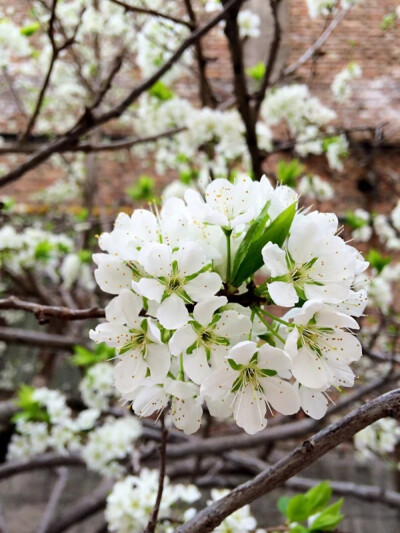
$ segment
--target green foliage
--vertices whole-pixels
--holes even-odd
[[[374,249],[370,249],[367,256],[367,260],[370,264],[372,267],[376,269],[378,273],[381,273],[382,271],[385,267],[387,265],[391,262],[392,257],[390,256],[385,256],[381,254],[378,250]]]
[[[348,211],[346,214],[346,223],[353,229],[358,229],[366,225],[367,221],[362,218],[358,216],[352,211]]]
[[[130,198],[134,201],[156,201],[156,197],[154,193],[154,189],[155,183],[154,179],[150,176],[144,174],[140,176],[135,184],[127,189],[126,192]]]
[[[32,23],[25,26],[20,29],[20,34],[24,36],[29,37],[35,34],[40,28],[40,23],[38,22],[32,22]]]
[[[199,175],[199,172],[195,169],[188,169],[188,170],[180,172],[179,177],[180,181],[186,185],[188,185],[193,181],[197,179]]]
[[[386,31],[393,28],[395,25],[396,17],[395,13],[389,13],[384,16],[381,22],[381,23],[380,27],[382,31]]]
[[[291,533],[317,533],[325,531],[334,531],[337,526],[343,519],[343,515],[340,511],[343,504],[343,498],[333,504],[328,505],[332,496],[332,489],[327,481],[325,481],[315,486],[303,494],[299,494],[291,498],[284,496],[280,498],[277,505],[279,510],[286,518],[288,529]]]
[[[84,263],[91,264],[92,262],[92,253],[91,251],[86,249],[81,249],[83,250],[79,250],[78,255],[81,262]]]
[[[38,243],[35,249],[34,255],[36,260],[41,261],[45,261],[49,259],[51,255],[51,251],[53,250],[53,246],[50,242],[46,241],[43,241]]]
[[[264,62],[260,62],[255,65],[251,67],[249,67],[246,71],[247,74],[256,81],[260,81],[264,78],[265,72],[266,70]]]
[[[84,222],[88,219],[89,215],[89,209],[85,207],[83,207],[79,209],[75,215],[75,220],[79,222]]]
[[[78,345],[74,346],[74,354],[72,357],[72,361],[76,366],[87,367],[87,368],[96,364],[103,361],[109,360],[115,357],[115,349],[109,347],[103,343],[99,343],[92,351],[86,348]]]
[[[303,174],[305,170],[305,166],[300,163],[298,159],[294,159],[289,162],[282,160],[278,162],[277,169],[277,177],[280,183],[287,186],[291,187],[295,187],[297,179]]]
[[[38,421],[50,422],[50,417],[46,411],[38,402],[33,399],[33,395],[35,388],[31,386],[26,385],[22,385],[19,390],[17,396],[16,404],[21,410],[12,417],[12,421],[15,422],[19,420],[33,421],[40,422]]]
[[[162,82],[159,80],[148,90],[149,94],[154,97],[160,100],[161,101],[166,101],[173,98],[174,94],[175,93]]]
[[[7,211],[11,210],[14,205],[15,205],[15,201],[13,198],[9,197],[3,197],[1,198],[0,199],[0,210],[4,212]]]
[[[269,219],[268,210],[268,203],[263,209],[261,213],[249,228],[235,255],[232,274],[232,285],[238,287],[255,272],[262,267],[263,263],[261,250],[269,241],[281,247],[289,232],[296,210],[296,201],[285,210],[266,228],[265,227]]]

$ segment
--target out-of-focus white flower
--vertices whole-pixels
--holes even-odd
[[[311,199],[315,199],[319,201],[326,201],[331,200],[334,196],[334,189],[326,180],[322,180],[317,174],[313,176],[304,176],[299,182],[297,189],[300,194],[302,194]]]
[[[362,76],[362,69],[357,63],[351,62],[348,66],[341,70],[335,77],[331,86],[331,89],[334,96],[335,100],[342,103],[349,99],[352,93],[351,81]]]
[[[239,12],[238,19],[239,30],[241,38],[256,38],[260,36],[260,18],[257,14],[252,11],[248,9],[244,9]]]

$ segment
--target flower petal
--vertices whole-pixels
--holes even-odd
[[[198,337],[194,329],[190,324],[187,324],[182,327],[176,330],[172,336],[169,342],[169,348],[172,355],[177,356],[186,353],[187,348],[195,342]]]
[[[196,349],[190,354],[186,354],[183,359],[183,363],[184,369],[189,378],[195,383],[199,385],[211,374],[211,370],[208,364],[205,349],[201,347]]]
[[[277,377],[267,377],[259,379],[264,389],[264,395],[269,404],[278,412],[285,415],[289,415],[297,413],[300,408],[300,399],[296,388],[291,384]]]
[[[261,430],[266,427],[267,421],[265,417],[266,411],[266,404],[264,399],[259,391],[254,391],[251,386],[248,385],[240,390],[237,394],[234,407],[234,418],[238,426],[243,428],[248,434],[253,434]]]
[[[146,362],[150,370],[151,376],[156,382],[160,382],[164,379],[168,372],[170,368],[171,360],[170,354],[167,346],[160,344],[151,344],[147,346],[146,358]]]
[[[140,353],[132,351],[124,354],[123,358],[114,368],[114,379],[117,390],[123,394],[131,392],[140,386],[146,375],[147,366]]]
[[[223,296],[212,296],[204,300],[203,300],[194,307],[193,316],[196,321],[202,325],[206,326],[211,323],[215,311],[227,303],[227,298]]]
[[[184,288],[187,293],[194,302],[199,302],[207,298],[216,294],[220,290],[222,285],[222,281],[220,277],[217,273],[213,272],[205,272],[200,274],[195,278],[185,284]]]
[[[156,316],[163,327],[172,330],[179,328],[185,325],[188,321],[190,317],[186,307],[182,299],[176,295],[172,294],[162,302],[158,308]]]
[[[269,242],[262,248],[262,254],[265,265],[269,271],[271,276],[275,277],[284,275],[290,272],[289,271],[286,261],[286,255],[284,251],[276,244]]]
[[[157,302],[160,303],[165,290],[165,287],[158,281],[154,279],[143,278],[138,282],[132,282],[132,286],[135,291],[144,297]]]
[[[275,304],[284,307],[293,307],[297,303],[299,299],[295,289],[292,283],[285,282],[279,281],[270,283],[267,285],[270,296]]]

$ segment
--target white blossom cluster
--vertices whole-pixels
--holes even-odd
[[[395,447],[400,440],[400,427],[398,422],[392,418],[383,418],[362,430],[354,436],[354,444],[356,451],[356,456],[361,462],[365,462],[375,458],[376,456],[385,458],[395,450]]]
[[[16,431],[13,435],[7,451],[7,461],[26,459],[41,454],[47,451],[54,451],[62,455],[77,454],[85,461],[87,468],[107,477],[119,479],[127,473],[126,465],[129,455],[135,453],[132,444],[140,437],[142,432],[140,422],[135,418],[130,416],[119,418],[108,416],[102,420],[100,409],[92,408],[85,409],[75,416],[67,405],[65,396],[59,391],[43,388],[34,389],[31,399],[44,409],[43,421],[30,420],[23,416],[19,417],[16,422]]]
[[[351,81],[358,78],[362,77],[362,70],[360,66],[355,62],[351,62],[348,66],[341,70],[335,77],[332,83],[331,88],[333,94],[336,101],[342,103],[349,99],[353,92]]]
[[[33,227],[28,227],[19,231],[9,224],[5,224],[0,230],[0,265],[13,274],[22,274],[30,270],[48,278],[55,283],[62,282],[68,289],[77,281],[80,286],[93,291],[94,283],[90,265],[81,261],[80,257],[76,252],[73,240],[65,234],[58,235],[53,232]]]
[[[373,222],[374,229],[381,243],[384,244],[387,249],[395,251],[400,251],[400,199],[388,217],[382,214],[374,217]]]
[[[140,533],[145,529],[156,500],[158,484],[158,471],[143,468],[138,476],[129,476],[115,484],[107,500],[105,515],[109,531],[119,533]],[[182,520],[182,512],[171,508],[178,503],[190,504],[199,499],[201,495],[198,489],[193,485],[171,484],[167,476],[164,481],[164,488],[158,516],[160,523],[157,527],[157,531],[168,533],[175,529],[171,526]]]
[[[316,18],[319,16],[326,16],[336,11],[340,7],[344,9],[348,9],[357,4],[362,2],[364,0],[306,0],[308,10],[310,18]]]
[[[82,396],[83,401],[88,407],[102,411],[106,411],[111,406],[112,400],[116,398],[116,393],[114,385],[113,372],[113,368],[112,364],[105,362],[101,362],[90,367],[86,372],[84,377],[79,385],[79,390]]]
[[[367,266],[360,254],[337,235],[338,223],[336,215],[296,211],[297,194],[291,189],[282,185],[274,189],[264,176],[259,183],[243,177],[232,183],[225,179],[216,179],[207,186],[204,196],[194,189],[187,190],[184,199],[169,198],[159,212],[136,209],[131,216],[121,213],[118,217],[113,232],[100,235],[99,244],[104,253],[94,254],[96,280],[102,290],[115,296],[106,308],[106,321],[90,332],[91,339],[115,348],[118,360],[114,373],[116,387],[138,416],[148,416],[168,407],[173,424],[187,433],[193,433],[200,427],[204,403],[214,417],[231,417],[247,432],[254,433],[267,426],[266,413],[275,410],[286,415],[294,414],[301,408],[311,416],[319,419],[326,413],[327,403],[325,394],[328,389],[353,386],[354,378],[350,365],[361,357],[361,344],[349,330],[358,329],[357,317],[361,316],[366,304],[366,290],[353,285]],[[276,314],[269,312],[268,305],[281,306],[283,312]]]
[[[383,313],[387,314],[389,311],[394,300],[394,284],[400,282],[400,263],[386,265],[380,273],[374,272],[368,287],[368,295],[371,305],[378,307]]]
[[[334,198],[334,189],[328,182],[317,175],[311,176],[304,176],[299,182],[297,187],[297,191],[308,198],[319,201],[326,201],[330,200]]]

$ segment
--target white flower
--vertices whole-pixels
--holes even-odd
[[[132,283],[134,290],[143,296],[160,304],[157,310],[156,316],[162,326],[168,329],[175,329],[181,327],[188,322],[189,314],[185,304],[200,301],[215,294],[221,287],[222,281],[217,273],[208,271],[210,265],[200,245],[194,242],[187,242],[181,246],[176,251],[166,244],[147,244],[142,247],[138,257],[147,277],[143,277],[140,281]]]
[[[186,192],[185,197],[186,202],[191,213],[200,220],[205,223],[214,224],[226,229],[232,229],[242,224],[249,223],[257,214],[254,208],[254,182],[248,178],[238,180],[234,185],[226,179],[217,179],[211,182],[207,187],[205,195],[205,202],[198,192],[190,190]]]
[[[267,423],[265,416],[267,409],[272,407],[282,414],[293,414],[299,410],[300,404],[298,395],[294,387],[289,383],[281,378],[279,374],[286,375],[291,365],[290,357],[281,349],[265,344],[258,348],[256,343],[249,341],[243,341],[235,346],[230,350],[224,365],[214,371],[202,384],[201,391],[203,395],[213,400],[222,400],[231,402],[233,406],[233,415],[236,423],[248,433],[252,434],[264,428]]]
[[[248,9],[245,9],[240,11],[237,19],[239,28],[240,38],[256,38],[260,36],[260,17],[255,13]]]
[[[341,72],[336,75],[331,86],[332,92],[336,101],[343,103],[352,95],[351,81],[356,78],[360,78],[362,75],[362,71],[359,65],[353,62],[351,62],[348,66],[344,68]]]
[[[251,322],[249,317],[242,315],[233,310],[223,310],[217,313],[218,309],[227,303],[227,298],[214,296],[199,303],[194,307],[193,316],[187,324],[175,332],[169,343],[171,354],[177,356],[183,353],[183,368],[190,379],[199,385],[211,372],[209,363],[217,366],[223,362],[229,346],[247,338],[251,329]]]
[[[317,301],[309,301],[296,313],[293,319],[294,326],[288,335],[285,348],[292,358],[293,362],[291,369],[294,377],[304,386],[316,389],[321,388],[328,389],[332,384],[338,387],[345,386],[352,386],[354,381],[354,375],[350,367],[351,363],[358,360],[362,354],[362,348],[357,338],[345,329],[359,329],[358,323],[349,316],[334,310]]]
[[[319,176],[316,175],[312,176],[305,176],[299,181],[298,188],[298,192],[303,195],[307,196],[308,198],[315,199],[319,201],[326,201],[331,200],[334,196],[334,190],[330,184],[326,180],[322,180]]]
[[[299,383],[297,383],[301,407],[306,414],[312,418],[319,420],[325,415],[328,407],[328,402],[327,397],[324,393],[325,389],[324,388],[318,389],[313,389],[305,386]]]
[[[116,396],[116,391],[114,386],[113,365],[106,362],[102,362],[94,365],[87,370],[85,376],[79,385],[79,389],[85,404],[93,410],[104,411],[108,409],[110,405],[110,400]]]
[[[107,305],[106,312],[107,323],[98,325],[96,330],[90,330],[90,338],[96,342],[105,342],[111,347],[116,347],[120,362],[116,365],[114,372],[116,387],[122,393],[128,393],[138,387],[148,371],[155,380],[162,380],[166,375],[170,366],[170,356],[168,348],[161,342],[161,333],[151,318],[140,316],[140,312],[142,308],[142,299],[129,290],[125,289]]]
[[[356,261],[351,248],[345,245],[342,239],[336,236],[327,234],[326,230],[321,223],[321,217],[297,216],[292,225],[286,247],[281,248],[275,244],[267,243],[262,250],[264,263],[271,275],[267,282],[267,288],[270,296],[276,304],[286,307],[293,307],[299,300],[299,296],[303,299],[318,299],[326,302],[339,303],[347,298],[355,275]]]
[[[257,526],[257,521],[251,514],[251,510],[249,505],[245,505],[230,515],[213,530],[218,533],[242,533],[255,530]],[[230,490],[222,489],[211,489],[211,500],[209,504],[222,498],[228,494]]]

